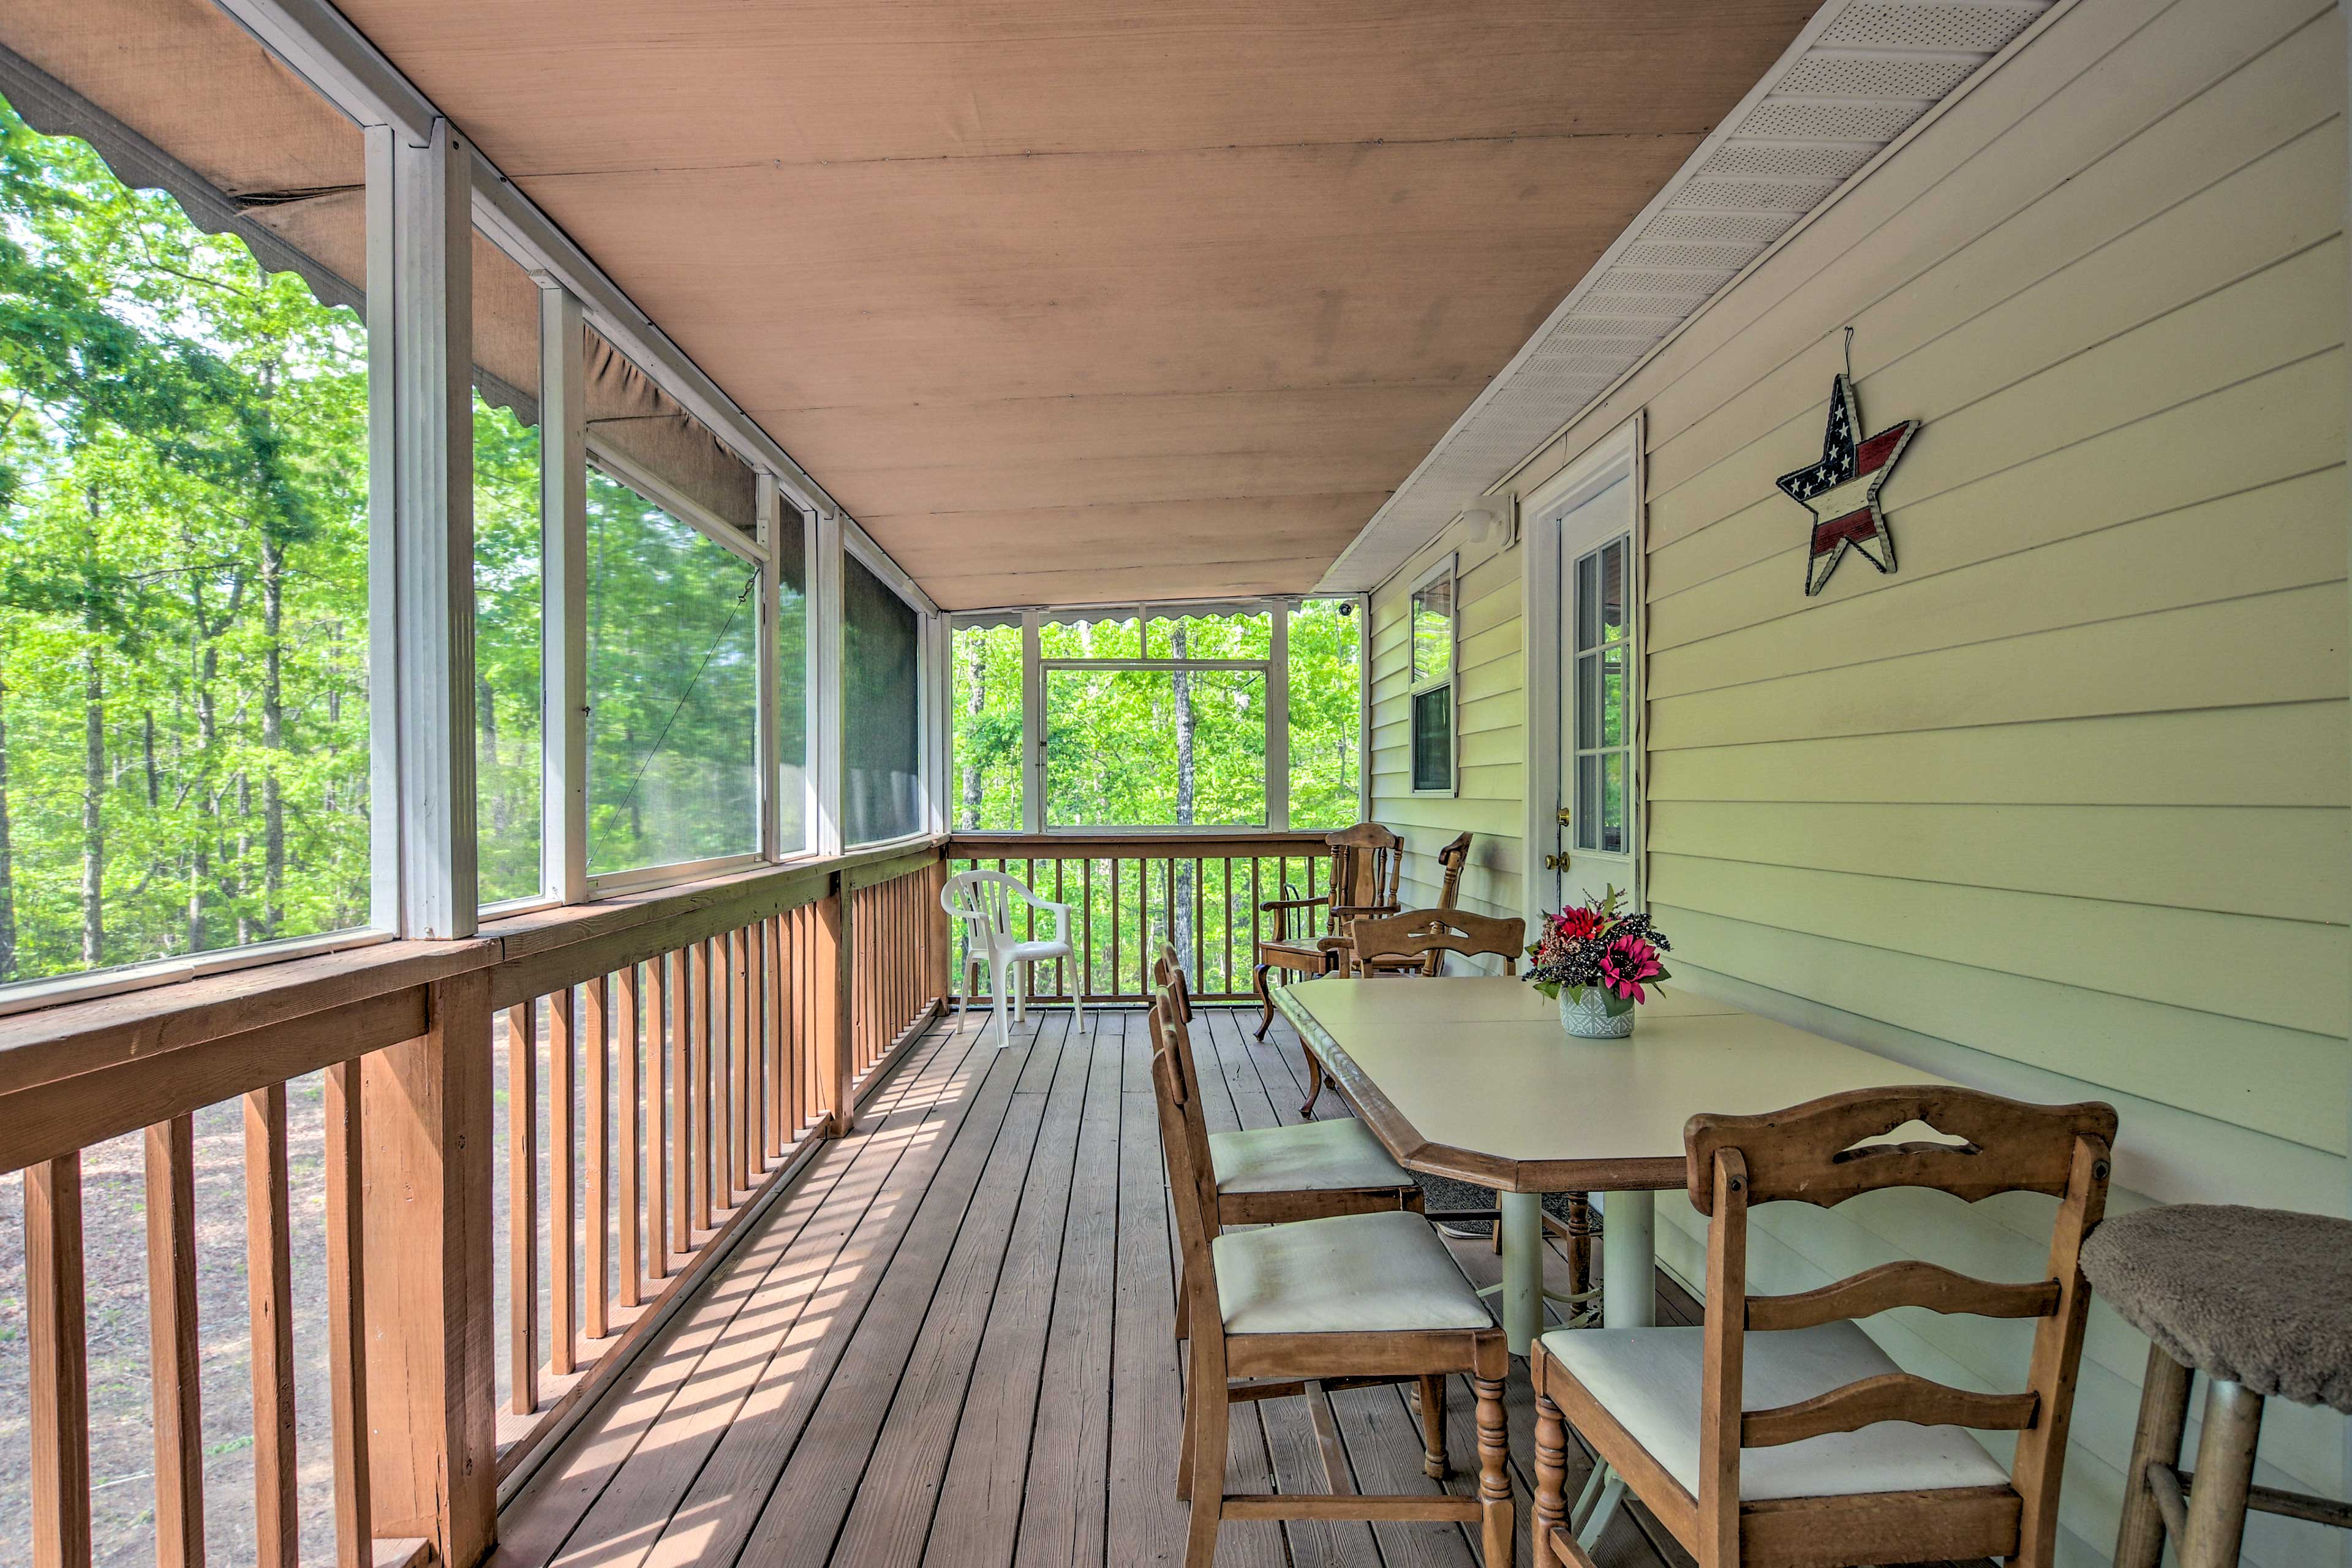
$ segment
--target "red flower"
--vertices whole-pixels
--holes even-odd
[[[1573,907],[1563,910],[1552,920],[1552,936],[1558,941],[1572,942],[1590,939],[1601,931],[1605,923],[1602,917],[1595,910],[1585,907]]]
[[[1623,936],[1609,943],[1598,959],[1603,986],[1621,999],[1641,1004],[1648,999],[1641,983],[1664,977],[1657,951],[1650,942],[1636,936]]]

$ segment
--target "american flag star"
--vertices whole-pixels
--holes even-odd
[[[1818,463],[1780,477],[1777,487],[1810,510],[1815,519],[1806,564],[1806,595],[1818,595],[1850,549],[1857,551],[1884,574],[1895,571],[1895,543],[1878,500],[1881,488],[1920,422],[1909,420],[1857,442],[1860,421],[1851,379],[1841,373],[1834,376],[1822,455]]]

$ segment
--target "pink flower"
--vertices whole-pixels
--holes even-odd
[[[1641,1004],[1648,999],[1641,983],[1664,977],[1657,951],[1649,942],[1630,934],[1610,942],[1598,960],[1603,986],[1621,999]]]

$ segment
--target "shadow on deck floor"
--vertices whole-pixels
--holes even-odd
[[[1099,1012],[1081,1035],[1060,1009],[1036,1014],[1003,1052],[977,1016],[967,1032],[939,1024],[911,1047],[862,1110],[858,1131],[827,1148],[503,1511],[499,1562],[511,1568],[759,1564],[784,1568],[997,1568],[1011,1563],[1116,1567],[1181,1560],[1185,1511],[1172,1494],[1181,1400],[1181,1359],[1172,1338],[1173,1244],[1139,1012]],[[1474,1568],[1476,1546],[1459,1525],[1242,1522],[1225,1525],[1219,1568]],[[1286,1022],[1258,1044],[1244,1013],[1203,1006],[1195,1037],[1212,1129],[1296,1121],[1303,1068]],[[1373,1388],[1332,1396],[1358,1488],[1370,1491],[1435,1488],[1421,1474],[1418,1422],[1399,1388]],[[1317,1441],[1300,1401],[1235,1407],[1228,1475],[1238,1489],[1320,1490]],[[1690,1561],[1644,1516],[1625,1510],[1595,1554],[1601,1568],[1654,1568]],[[1512,1380],[1511,1435],[1523,1564],[1532,1469],[1532,1398],[1522,1373]],[[1476,1451],[1466,1385],[1450,1398],[1450,1448],[1458,1468]],[[1696,1322],[1696,1303],[1660,1275],[1659,1321]],[[1481,1284],[1499,1273],[1484,1242],[1456,1248]],[[1346,1115],[1337,1094],[1324,1095],[1318,1113]],[[1444,1484],[1467,1491],[1475,1477],[1464,1469]]]

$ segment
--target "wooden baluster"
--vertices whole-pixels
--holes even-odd
[[[795,1142],[798,1130],[794,1106],[796,1080],[793,1046],[794,990],[792,984],[791,961],[792,915],[781,912],[771,923],[769,1008],[771,1012],[773,1043],[771,1068],[774,1144],[780,1160]]]
[[[364,1184],[360,1062],[354,1058],[327,1068],[324,1089],[326,1229],[334,1502],[338,1568],[373,1568],[373,1544],[366,1388],[366,1322],[364,1280]]]
[[[185,1113],[145,1129],[146,1266],[150,1321],[157,1553],[158,1568],[200,1568],[204,1561],[203,1456],[194,1247],[193,1118]]]
[[[29,1359],[33,1568],[88,1568],[92,1557],[80,1158],[79,1151],[30,1167],[24,1173],[26,1293]]]
[[[282,1083],[248,1092],[244,1098],[247,1228],[254,1415],[257,1559],[263,1568],[299,1568],[299,1518],[297,1504],[297,1468],[286,1088]]]
[[[686,997],[691,1064],[690,1072],[694,1155],[692,1215],[695,1226],[706,1231],[713,1226],[712,1202],[714,1131],[711,1119],[709,951],[706,941],[688,943]]]
[[[575,1283],[578,1225],[575,1208],[574,988],[567,986],[548,995],[548,1074],[550,1164],[549,1220],[550,1237],[548,1369],[557,1376],[568,1375],[576,1369],[578,1313]]]
[[[836,874],[833,892],[818,905],[812,968],[819,1109],[829,1117],[828,1135],[839,1137],[854,1130],[855,1119],[849,1086],[853,1071],[852,963],[855,952],[850,893],[843,878]]]
[[[674,1268],[691,1252],[692,1180],[691,1053],[691,969],[685,948],[667,954],[666,968],[671,1011],[669,1030],[670,1160],[669,1251]]]
[[[648,1002],[645,1032],[646,1110],[646,1270],[649,1279],[666,1279],[670,1273],[669,1223],[669,1142],[674,1131],[667,1101],[675,1078],[668,1068],[671,962],[660,954],[647,961]]]
[[[749,931],[740,927],[727,935],[730,989],[730,1047],[732,1090],[730,1096],[730,1156],[728,1171],[731,1208],[752,1185],[753,1157],[751,1142],[753,1131],[751,1062],[751,1048]]]
[[[621,1117],[617,1204],[620,1237],[618,1302],[625,1309],[641,1305],[643,1273],[643,1215],[640,1206],[640,1173],[644,1152],[644,1131],[638,965],[632,963],[619,971],[616,1006],[619,1068],[618,1098]]]
[[[610,1335],[611,1215],[611,996],[608,975],[597,975],[585,986],[583,1042],[586,1062],[586,1124],[583,1284],[584,1332],[587,1339],[601,1342]]]
[[[1121,960],[1121,938],[1120,858],[1115,856],[1108,860],[1109,869],[1110,949],[1109,999],[1117,1000],[1123,973]]]
[[[1227,856],[1222,858],[1221,892],[1221,943],[1220,994],[1227,995],[1234,994],[1233,905],[1233,857]]]
[[[539,1328],[537,1068],[536,1003],[527,1000],[507,1009],[509,1235],[509,1245],[511,1407],[517,1415],[530,1415],[539,1407]]]

